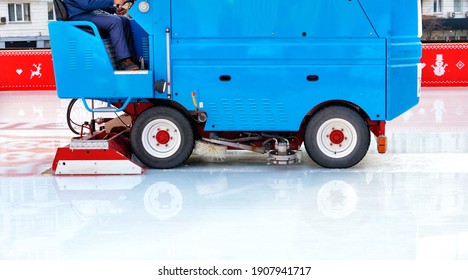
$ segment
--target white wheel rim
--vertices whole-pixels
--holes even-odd
[[[353,125],[349,122],[343,119],[335,118],[336,119],[331,119],[325,122],[319,127],[317,135],[317,141],[318,147],[322,153],[329,157],[334,158],[343,158],[347,156],[352,153],[355,149],[357,144],[357,134],[356,130]]]
[[[183,204],[183,198],[181,193],[177,187],[170,183],[166,182],[158,182],[149,187],[145,192],[144,197],[144,206],[146,211],[153,216],[161,220],[167,220],[174,217],[178,215],[182,208]],[[166,199],[162,201],[161,197],[166,196],[169,200]]]
[[[353,186],[346,182],[339,180],[333,180],[328,182],[321,187],[317,195],[318,208],[322,213],[328,217],[335,219],[339,219],[344,218],[348,216],[353,213],[356,209],[357,201],[357,196]]]
[[[152,156],[158,158],[167,158],[175,154],[179,149],[181,145],[182,136],[179,129],[175,123],[166,119],[155,119],[146,125],[143,131],[142,136],[142,143],[145,150]]]

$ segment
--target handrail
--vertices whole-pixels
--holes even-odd
[[[86,110],[87,110],[92,113],[101,113],[105,112],[109,113],[116,113],[121,112],[126,109],[127,105],[128,106],[132,99],[131,97],[128,97],[124,103],[120,108],[111,107],[110,104],[111,103],[109,99],[106,99],[108,105],[107,107],[91,108],[88,105],[85,98],[83,96],[81,99]]]

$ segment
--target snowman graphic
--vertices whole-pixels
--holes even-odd
[[[435,65],[430,66],[434,69],[434,74],[439,77],[444,75],[445,73],[445,69],[448,65],[449,64],[444,64],[443,59],[443,55],[441,54],[437,54],[436,56],[436,60]]]
[[[434,112],[436,120],[436,123],[442,123],[443,121],[444,113],[448,112],[447,111],[445,108],[445,102],[439,99],[437,100],[435,100],[433,104],[433,109],[432,107],[431,112]]]

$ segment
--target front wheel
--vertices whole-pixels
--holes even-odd
[[[370,132],[366,122],[356,111],[344,106],[330,106],[322,109],[313,115],[306,128],[305,135],[305,146],[309,155],[314,162],[324,167],[331,168],[348,168],[360,162],[367,152],[370,144]]]
[[[166,168],[172,168],[182,164],[191,155],[194,145],[193,131],[189,122],[182,113],[172,108],[166,107],[152,107],[141,114],[136,120],[131,131],[131,144],[133,152],[139,160],[149,167],[161,169]]]

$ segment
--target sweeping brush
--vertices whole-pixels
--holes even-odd
[[[215,144],[202,141],[198,140],[195,144],[194,153],[202,157],[203,158],[210,160],[223,161],[226,157],[227,151],[227,147],[225,146]]]

